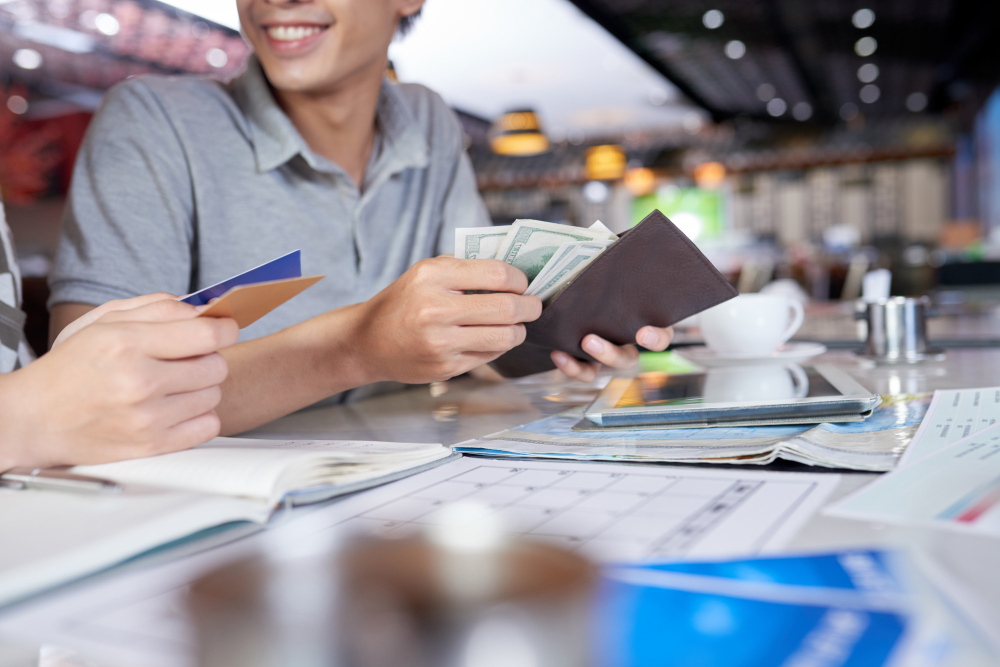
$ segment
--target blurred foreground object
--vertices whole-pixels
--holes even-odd
[[[562,549],[520,541],[509,542],[489,523],[490,511],[454,505],[441,512],[441,528],[428,538],[359,541],[342,553],[280,564],[253,557],[208,574],[193,585],[188,602],[197,634],[198,664],[204,667],[325,667],[344,664],[353,667],[582,667],[588,664],[590,601],[597,571],[585,560]]]
[[[602,581],[596,614],[601,667],[723,667],[744,666],[829,667],[908,666],[971,667],[997,664],[991,630],[969,614],[968,597],[937,576],[935,563],[910,552],[856,549],[828,553],[721,561],[667,563],[609,568]]]

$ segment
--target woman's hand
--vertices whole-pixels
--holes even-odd
[[[228,374],[226,362],[217,351],[236,342],[239,330],[233,319],[197,318],[199,308],[159,295],[151,295],[94,310],[97,315],[63,333],[53,350],[22,370],[0,377],[0,402],[5,416],[0,422],[0,470],[16,466],[42,467],[63,464],[91,464],[182,450],[215,437],[221,428],[214,410],[222,395],[219,386]]]

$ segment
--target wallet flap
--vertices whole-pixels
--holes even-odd
[[[504,375],[517,377],[555,368],[546,352],[558,349],[585,360],[593,360],[580,346],[583,337],[591,332],[618,345],[633,343],[637,330],[646,325],[666,327],[739,294],[687,236],[659,211],[654,211],[600,255],[548,304],[538,320],[526,324],[526,342],[492,362],[493,366]]]

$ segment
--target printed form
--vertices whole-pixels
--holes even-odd
[[[509,461],[466,457],[423,473],[322,506],[296,510],[288,521],[234,544],[161,565],[107,577],[25,605],[0,616],[0,637],[34,640],[75,650],[99,664],[186,667],[194,664],[191,629],[184,613],[184,593],[191,579],[242,554],[273,548],[311,550],[333,544],[356,532],[397,535],[434,526],[441,506],[456,501],[476,502],[496,511],[511,534],[554,543],[584,554],[599,562],[633,563],[661,559],[729,557],[772,552],[784,546],[833,491],[841,477],[836,474],[796,473],[592,463]]]
[[[940,450],[944,447],[993,425],[1000,417],[1000,387],[962,389],[935,391],[932,401],[918,431],[909,445],[903,452],[897,467],[904,467]]]
[[[863,520],[945,527],[1000,536],[1000,423],[946,446],[909,465],[886,474],[856,492],[826,508],[825,514]]]

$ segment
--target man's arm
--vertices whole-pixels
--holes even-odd
[[[439,257],[421,261],[369,301],[333,310],[272,335],[240,343],[222,350],[230,373],[222,386],[222,399],[217,409],[223,435],[242,432],[345,390],[378,381],[391,380],[406,383],[423,383],[447,379],[489,362],[524,340],[524,323],[538,318],[542,303],[535,297],[521,296],[528,284],[524,273],[502,262]],[[70,304],[62,304],[53,328],[70,317]],[[465,290],[490,291],[486,294],[463,294]],[[77,312],[88,307],[73,303]]]
[[[490,361],[524,341],[524,323],[538,318],[542,303],[535,297],[521,296],[528,283],[523,273],[501,262],[439,257],[421,261],[369,301],[334,310],[269,336],[236,345],[223,351],[230,370],[219,409],[223,435],[242,432],[344,390],[374,382],[389,380],[416,384],[448,379]],[[489,294],[463,294],[464,289],[496,292]]]

